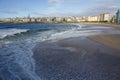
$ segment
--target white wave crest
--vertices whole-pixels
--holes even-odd
[[[12,36],[16,34],[19,34],[23,32],[27,32],[29,30],[27,29],[1,29],[0,32],[0,39],[2,39],[8,36]]]
[[[50,38],[51,40],[58,39],[56,40],[62,39],[74,37],[85,36],[87,37],[88,36],[94,35],[101,34],[102,30],[86,30],[80,31],[76,31],[70,30],[72,31],[66,31],[58,33],[52,34]]]

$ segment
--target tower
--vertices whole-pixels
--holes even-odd
[[[31,22],[30,14],[28,14],[28,18],[27,16],[28,19],[28,22]]]
[[[116,23],[120,23],[120,9],[119,9],[116,14]]]
[[[30,14],[28,14],[28,20],[30,18]]]

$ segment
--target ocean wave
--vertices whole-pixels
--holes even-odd
[[[56,33],[51,35],[50,39],[52,40],[57,39],[57,40],[62,39],[74,37],[84,36],[88,36],[93,35],[102,34],[102,32],[101,34],[102,30],[76,30],[78,31],[70,30],[72,31],[67,31]]]
[[[35,63],[33,57],[32,59],[33,54],[30,48],[28,48],[27,44],[26,44],[22,42],[17,43],[13,42],[15,43],[11,43],[6,45],[0,45],[0,54],[1,52],[0,57],[0,80],[40,80],[40,78],[36,75],[35,70]]]
[[[1,29],[0,32],[0,39],[2,39],[8,36],[15,36],[13,35],[18,34],[29,31],[29,29]]]

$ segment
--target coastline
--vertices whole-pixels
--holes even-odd
[[[47,24],[73,24],[82,25],[80,24],[84,25],[95,26],[99,26],[112,27],[116,29],[119,29],[120,31],[120,24],[106,23],[96,23],[84,22],[78,23],[74,23],[60,22],[56,22],[48,23],[47,21]],[[30,22],[18,23],[8,22],[6,23],[0,23],[1,24],[46,24],[46,22]]]

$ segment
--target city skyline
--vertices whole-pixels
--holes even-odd
[[[12,1],[8,0],[0,0],[0,18],[17,17],[24,17],[28,15],[29,13],[31,16],[32,17],[52,17],[54,16],[59,17],[76,16],[83,16],[94,15],[106,12],[112,12],[110,13],[114,12],[113,13],[118,9],[120,8],[120,1],[118,0],[115,1],[113,0],[106,1],[102,0],[92,0],[88,1],[82,0],[73,0],[75,1],[71,0],[35,0],[37,1],[31,0],[10,0]]]

